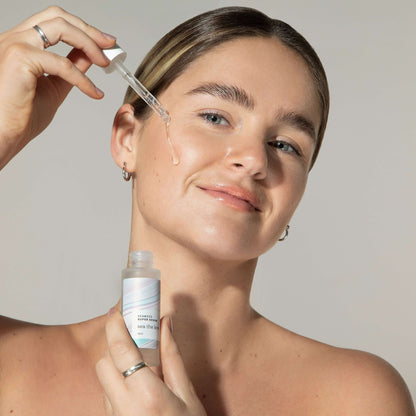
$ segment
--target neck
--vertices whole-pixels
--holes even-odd
[[[154,256],[154,267],[161,270],[161,316],[169,315],[172,319],[174,338],[178,344],[189,373],[200,374],[208,374],[200,370],[204,367],[220,371],[228,369],[235,364],[249,326],[253,323],[255,314],[250,305],[250,292],[257,259],[241,262],[219,261],[199,254],[171,240],[154,237],[142,232],[139,237],[132,233],[129,251],[144,249],[152,251]]]

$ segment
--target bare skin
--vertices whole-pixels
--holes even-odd
[[[309,120],[317,131],[320,111],[309,74],[300,58],[273,39],[244,39],[221,45],[193,63],[160,97],[172,116],[172,136],[180,158],[179,166],[172,164],[163,124],[153,115],[145,122],[135,119],[130,106],[124,105],[118,113],[114,125],[111,150],[116,163],[133,173],[133,202],[130,250],[145,249],[153,251],[156,267],[163,271],[161,313],[173,319],[173,339],[164,320],[162,327],[162,368],[154,370],[166,385],[146,368],[125,380],[120,377],[121,371],[139,360],[139,353],[127,336],[120,315],[116,313],[74,325],[49,327],[23,323],[4,318],[0,322],[0,415],[154,415],[149,404],[161,399],[168,415],[217,416],[245,415],[415,415],[405,383],[391,366],[371,354],[332,347],[297,335],[267,320],[250,307],[249,296],[258,256],[276,243],[302,197],[314,148],[313,138],[279,115],[294,112]],[[212,82],[244,88],[256,104],[250,108],[217,97],[211,93],[188,93],[202,84]],[[17,126],[13,146],[7,136],[3,165],[41,130]],[[185,367],[176,373],[185,387],[183,412],[179,411],[173,368]],[[247,198],[218,194],[212,187],[225,185],[236,193],[244,191]],[[138,408],[130,407],[151,382],[156,386],[145,400],[137,400]],[[38,42],[38,34],[27,31],[15,36]],[[124,356],[133,358],[123,363],[117,353],[115,339],[124,350]],[[85,79],[77,73],[91,96],[99,97]],[[258,69],[258,62],[263,62],[261,78],[252,76]],[[83,73],[92,58],[79,64]],[[61,99],[70,90],[62,84]],[[124,383],[132,388],[125,391],[117,388]],[[54,32],[52,25],[45,24],[49,34]],[[90,55],[99,54],[94,46]],[[42,53],[39,60],[50,58]]]
[[[372,355],[358,351],[339,349],[299,336],[266,320],[254,312],[246,339],[254,340],[240,349],[239,361],[223,368],[216,367],[208,358],[201,358],[197,364],[187,366],[191,379],[208,415],[328,415],[332,414],[347,415],[369,414],[388,415],[413,415],[411,399],[404,383],[396,371],[384,361]],[[95,373],[94,364],[105,351],[104,324],[108,317],[104,316],[87,322],[63,327],[42,327],[25,324],[3,318],[0,349],[0,382],[1,388],[0,415],[38,415],[58,413],[62,415],[104,415],[103,393]],[[190,362],[182,352],[185,364]]]

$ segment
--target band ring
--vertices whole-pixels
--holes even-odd
[[[44,47],[45,49],[52,45],[50,45],[50,43],[42,29],[37,25],[36,25],[32,27],[37,31],[44,43]]]
[[[131,375],[142,368],[146,366],[146,364],[145,362],[141,362],[131,367],[123,372],[122,373],[122,374],[125,378]]]

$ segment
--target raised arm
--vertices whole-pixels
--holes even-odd
[[[114,45],[114,38],[89,25],[79,18],[54,5],[31,17],[12,29],[0,34],[0,170],[27,144],[47,127],[53,118],[58,108],[74,85],[91,98],[99,99],[104,95],[85,74],[92,64],[107,66],[108,62],[101,50]],[[61,41],[74,47],[66,57],[60,56],[47,49]]]

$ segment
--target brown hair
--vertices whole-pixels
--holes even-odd
[[[274,37],[301,56],[307,65],[315,85],[321,106],[321,120],[317,136],[317,141],[311,164],[312,169],[320,148],[326,127],[329,109],[329,89],[324,69],[320,60],[315,51],[303,36],[285,22],[270,18],[258,10],[244,7],[224,7],[198,15],[181,24],[165,35],[148,53],[135,73],[136,77],[156,96],[166,90],[169,86],[193,61],[219,44],[242,37]],[[145,118],[150,114],[150,109],[129,86],[123,102],[133,104],[136,117]]]

